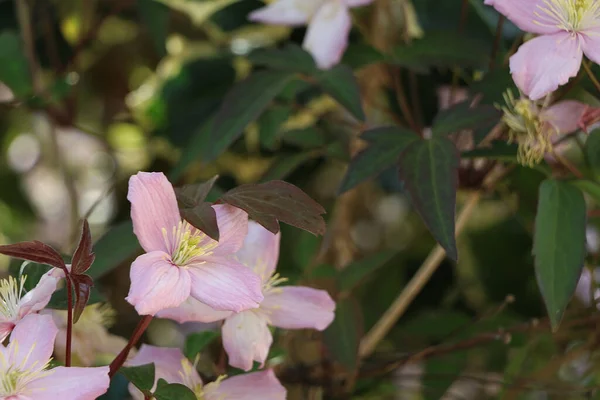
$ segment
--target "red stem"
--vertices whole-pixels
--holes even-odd
[[[65,366],[70,368],[71,364],[72,337],[73,317],[73,302],[72,293],[73,287],[71,279],[68,272],[65,275],[66,280],[67,300],[68,304],[67,313],[67,322],[66,343]]]
[[[127,344],[111,363],[109,369],[109,377],[113,377],[114,375],[125,362],[130,351],[137,343],[149,325],[152,320],[153,316],[149,315],[145,315],[139,322]]]

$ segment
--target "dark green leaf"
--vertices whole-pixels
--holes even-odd
[[[266,66],[271,68],[291,72],[298,72],[313,75],[317,70],[316,65],[311,55],[300,47],[294,44],[289,44],[281,49],[261,49],[253,52],[247,57],[251,62],[257,65]]]
[[[426,389],[424,392],[424,400],[438,400],[442,398],[448,389],[460,376],[467,363],[467,354],[463,351],[458,351],[453,353],[448,354],[437,357],[432,357],[427,360],[425,366],[425,372],[423,378],[423,385]]]
[[[261,177],[260,182],[267,182],[267,181],[284,179],[304,163],[318,156],[320,152],[316,150],[314,151],[308,151],[291,155],[287,154],[280,154],[279,156],[263,176]]]
[[[214,116],[207,119],[194,133],[188,145],[183,148],[181,157],[180,157],[179,161],[169,174],[169,179],[172,181],[178,181],[184,173],[187,167],[195,162],[200,160],[200,156],[210,140],[210,135],[214,121]]]
[[[151,390],[154,385],[155,377],[155,367],[154,363],[147,364],[133,367],[122,367],[117,371],[123,375],[142,392],[147,392]]]
[[[331,325],[324,331],[324,342],[333,359],[337,361],[351,372],[357,368],[358,362],[358,352],[361,339],[363,335],[363,322],[359,304],[352,297],[348,297],[336,303],[335,318]]]
[[[245,184],[231,190],[223,195],[219,200],[245,210],[251,218],[273,233],[279,232],[279,221],[289,224],[317,235],[322,235],[325,231],[325,222],[321,215],[325,213],[325,209],[297,187],[284,181],[274,181],[258,184]]]
[[[209,135],[210,139],[206,145],[204,152],[207,160],[212,160],[219,155],[240,136],[247,125],[258,118],[262,112],[293,77],[292,73],[277,71],[259,71],[235,86],[228,92],[216,116]]]
[[[504,100],[503,95],[506,93],[507,89],[512,91],[512,93],[519,93],[510,73],[508,66],[498,68],[493,71],[486,74],[481,80],[473,82],[469,87],[469,91],[472,96],[478,95],[482,97],[482,103],[492,105],[496,103],[504,104]]]
[[[352,159],[345,176],[337,193],[341,194],[353,188],[359,184],[378,175],[380,173],[397,162],[402,151],[411,143],[420,138],[414,132],[400,128],[394,127],[389,127],[385,128],[379,128],[364,132],[362,138],[372,143]]]
[[[155,0],[137,0],[137,7],[140,14],[141,18],[153,41],[158,54],[161,57],[166,54],[166,49],[165,45],[166,41],[170,12],[170,7]]]
[[[68,301],[67,295],[66,288],[63,288],[54,292],[49,303],[48,302],[47,308],[59,310],[66,310],[68,307]],[[94,304],[107,301],[106,297],[100,292],[96,286],[91,286],[89,296],[86,305]]]
[[[590,166],[596,173],[600,173],[600,129],[596,129],[590,133],[586,141],[585,146],[585,150]]]
[[[426,72],[432,67],[452,67],[456,66],[469,67],[482,67],[487,66],[489,55],[489,48],[485,43],[471,37],[459,35],[454,31],[444,31],[442,32],[427,32],[424,38],[414,41],[409,45],[399,47],[395,49],[391,59],[392,63],[403,66],[409,69],[419,72]]]
[[[483,158],[492,160],[505,161],[516,163],[517,159],[518,145],[514,143],[509,144],[504,141],[493,141],[489,147],[482,147],[462,153],[460,157],[464,159]]]
[[[374,48],[364,43],[358,44],[350,44],[344,53],[342,60],[342,63],[348,65],[354,69],[359,69],[368,65],[374,64],[385,60],[385,56]]]
[[[187,336],[185,343],[184,353],[188,359],[194,359],[198,353],[199,353],[220,335],[218,331],[205,331],[203,332],[193,333]]]
[[[435,238],[446,251],[448,256],[456,261],[458,257],[455,238],[455,216],[456,194],[458,181],[457,170],[459,161],[457,151],[453,143],[445,137],[432,138],[434,139],[412,142],[402,154],[400,161],[400,177],[404,182],[416,209]]]
[[[327,142],[327,138],[324,133],[318,130],[314,127],[307,127],[309,128],[292,130],[285,132],[282,136],[282,140],[287,144],[296,146],[302,149],[308,150],[325,146]]]
[[[326,71],[321,71],[314,76],[319,86],[327,93],[336,100],[350,112],[357,119],[363,121],[366,119],[362,108],[360,92],[356,79],[351,68],[345,65],[338,65]]]
[[[260,132],[260,139],[262,146],[268,149],[273,149],[275,146],[277,137],[280,131],[281,126],[290,116],[292,111],[291,106],[275,105],[263,113],[263,115],[259,118]]]
[[[0,81],[7,85],[13,91],[14,97],[22,97],[31,94],[32,88],[29,72],[28,62],[25,57],[21,44],[21,37],[15,32],[9,31],[5,31],[0,34],[0,49],[2,49],[0,56]]]
[[[535,223],[534,244],[533,253],[535,257],[535,267],[537,279],[553,328],[557,328],[562,318],[565,309],[575,290],[583,266],[585,256],[586,230],[586,205],[582,192],[577,188],[564,181],[546,180],[540,186],[538,208]]]
[[[108,230],[96,243],[94,247],[94,251],[96,258],[93,264],[87,272],[91,277],[95,279],[100,277],[112,270],[128,259],[134,256],[140,248],[137,238],[133,232],[133,226],[131,221],[125,221]]]
[[[346,266],[343,270],[340,271],[338,278],[338,286],[340,290],[345,291],[351,290],[364,281],[368,276],[376,271],[390,261],[397,252],[398,251],[388,250],[367,256]]]
[[[433,121],[432,132],[434,136],[446,135],[468,129],[474,129],[499,121],[501,114],[495,107],[488,105],[483,105],[475,107],[470,107],[471,101],[469,100],[464,102],[460,103],[440,112]]]
[[[219,240],[219,230],[216,215],[211,203],[205,200],[219,176],[214,176],[211,180],[198,184],[186,185],[180,188],[176,188],[175,191],[179,207],[182,217],[192,225],[203,232],[214,240]]]
[[[600,204],[600,184],[590,180],[580,179],[582,180],[578,180],[570,181],[570,183],[586,193],[593,198],[596,204]]]
[[[177,383],[167,384],[158,385],[156,390],[153,396],[158,400],[196,400],[197,398],[193,391],[184,385]]]

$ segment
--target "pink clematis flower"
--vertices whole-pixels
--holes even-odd
[[[249,14],[249,20],[277,25],[300,26],[308,24],[308,29],[302,45],[314,58],[318,67],[322,69],[330,68],[339,62],[348,43],[348,37],[351,27],[351,19],[349,8],[370,4],[374,0],[277,0],[273,3]]]
[[[17,326],[12,333],[8,347],[0,346],[0,399],[29,400],[93,400],[107,391],[110,383],[108,373],[109,367],[85,368],[67,367],[48,368],[54,345],[57,329],[49,315],[27,315]]]
[[[56,276],[53,269],[42,276],[35,288],[24,294],[23,286],[26,280],[26,275],[22,276],[19,281],[13,277],[0,280],[0,343],[3,342],[19,322],[27,315],[38,312],[46,306],[50,300],[52,295],[56,290],[60,278]]]
[[[596,0],[485,0],[485,4],[490,5],[511,20],[522,30],[540,35],[522,45],[517,53],[510,58],[510,68],[514,81],[521,90],[532,99],[536,100],[555,90],[577,74],[581,65],[583,54],[596,63],[600,63],[600,2]]]
[[[222,328],[223,344],[229,356],[230,365],[246,370],[251,370],[254,361],[264,364],[273,340],[268,325],[288,329],[300,329],[311,328],[323,331],[332,321],[334,317],[335,304],[327,292],[307,287],[293,286],[276,287],[281,283],[287,280],[274,273],[278,260],[279,254],[280,234],[273,234],[254,221],[249,221],[248,233],[243,246],[236,255],[238,260],[249,267],[261,277],[264,298],[259,308],[226,315],[207,308],[195,309],[193,305],[188,305],[176,309],[168,310],[159,315],[182,322],[191,321],[210,322],[226,318]]]
[[[243,210],[227,205],[214,205],[220,233],[220,242],[215,241],[182,219],[179,212],[174,191],[171,185],[162,173],[139,173],[130,178],[128,198],[132,205],[131,214],[135,233],[146,254],[141,255],[133,262],[130,273],[131,285],[127,299],[141,315],[154,315],[161,310],[178,306],[191,297],[217,310],[237,312],[258,306],[263,298],[260,289],[260,279],[231,256],[240,248],[247,231],[247,214]]]
[[[236,376],[229,378],[221,377],[214,382],[204,385],[194,365],[176,348],[163,348],[146,345],[142,345],[137,355],[128,365],[134,366],[155,363],[155,384],[160,379],[164,379],[169,383],[180,383],[191,389],[199,400],[254,400],[258,399],[271,400],[286,400],[286,390],[279,382],[272,370],[269,370]],[[143,394],[131,384],[129,388],[130,393],[135,400],[140,400],[144,398]]]

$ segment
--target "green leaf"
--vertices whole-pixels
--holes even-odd
[[[122,367],[117,371],[123,375],[142,392],[147,392],[151,390],[154,385],[155,379],[155,367],[154,363],[147,364],[133,367]]]
[[[510,144],[504,141],[497,140],[492,142],[489,147],[482,147],[461,153],[461,158],[465,159],[484,158],[492,160],[505,161],[517,163],[518,144],[514,143]]]
[[[348,265],[344,269],[339,272],[338,281],[338,288],[343,291],[348,291],[353,289],[365,280],[368,276],[376,271],[392,259],[398,252],[394,250],[387,250],[371,255],[365,257]]]
[[[363,43],[359,43],[357,44],[350,44],[344,53],[341,63],[349,65],[352,69],[359,69],[366,66],[384,61],[386,57],[373,47]]]
[[[192,359],[213,341],[220,336],[219,331],[205,331],[203,332],[193,333],[187,336],[185,343],[184,352],[187,358]]]
[[[590,133],[586,141],[585,146],[585,152],[587,156],[590,166],[594,170],[595,174],[600,172],[600,129],[596,129]]]
[[[15,32],[9,31],[5,31],[0,34],[0,49],[3,49],[0,53],[0,81],[7,85],[13,92],[14,96],[18,98],[31,94],[32,88],[29,72],[28,63],[21,45],[21,37]]]
[[[475,107],[470,107],[471,101],[469,100],[464,102],[460,103],[440,112],[434,119],[432,129],[432,136],[438,136],[445,135],[468,129],[474,129],[488,125],[493,122],[497,122],[500,118],[501,114],[495,107],[488,105],[483,105]]]
[[[280,154],[276,160],[261,178],[259,182],[267,182],[267,181],[284,179],[306,162],[316,157],[321,153],[317,150],[315,150],[289,155],[291,154]]]
[[[276,180],[259,184],[245,184],[231,190],[224,194],[220,199],[221,201],[242,209],[248,213],[249,217],[254,220],[273,233],[279,232],[279,221],[289,224],[317,235],[322,235],[325,231],[325,223],[322,216],[325,212],[324,208],[296,186],[286,182]]]
[[[274,149],[281,125],[288,119],[292,111],[291,106],[275,105],[263,113],[259,119],[260,131],[260,139],[261,145],[268,149]]]
[[[240,136],[247,125],[258,118],[261,113],[293,77],[292,73],[277,71],[261,71],[252,75],[232,88],[224,99],[212,125],[209,136],[210,140],[206,143],[204,154],[207,160],[212,160],[219,155]]]
[[[362,108],[360,92],[357,81],[351,68],[345,65],[340,64],[326,71],[321,71],[314,76],[318,84],[322,89],[336,100],[350,112],[357,120],[365,121],[365,116]]]
[[[471,37],[460,35],[454,31],[442,31],[438,32],[429,32],[421,39],[415,40],[409,45],[396,48],[393,53],[390,62],[418,72],[426,72],[432,67],[452,67],[456,66],[467,67],[483,67],[487,66],[489,55],[489,48],[485,43]]]
[[[154,397],[158,400],[196,400],[197,398],[193,391],[184,385],[177,383],[169,384],[161,378],[154,393]]]
[[[426,389],[424,396],[424,400],[438,400],[442,398],[449,388],[460,376],[463,370],[467,365],[467,354],[463,351],[457,351],[457,352],[430,358],[425,362],[425,369],[423,377],[423,384]]]
[[[309,128],[291,130],[286,132],[282,135],[282,140],[287,144],[296,146],[302,149],[308,150],[325,146],[327,143],[327,138],[324,133],[313,127],[307,127]]]
[[[137,238],[134,234],[132,222],[129,220],[121,223],[108,230],[94,245],[95,261],[87,272],[94,279],[98,278],[109,272],[134,255],[140,248]]]
[[[541,183],[539,190],[539,199],[535,225],[533,253],[535,257],[535,267],[537,279],[553,328],[557,328],[562,318],[565,309],[575,290],[584,263],[586,235],[586,206],[582,192],[577,188],[566,182],[548,179]]]
[[[400,169],[400,176],[404,182],[416,209],[434,237],[446,251],[448,257],[456,261],[458,257],[455,238],[455,217],[456,195],[458,180],[457,171],[459,158],[454,144],[444,136],[427,140],[416,141],[409,145],[402,154],[399,165]]]
[[[336,303],[335,318],[331,324],[324,332],[324,343],[332,357],[334,359],[350,371],[354,371],[358,365],[358,352],[361,339],[363,335],[363,325],[362,316],[358,302],[353,297],[348,297]]]
[[[372,143],[368,147],[353,158],[338,190],[339,195],[353,188],[359,184],[378,175],[380,173],[397,162],[402,151],[411,143],[419,139],[418,135],[411,131],[396,127],[387,127],[383,128],[378,128],[367,131],[362,134],[362,138]]]
[[[265,66],[273,69],[291,72],[297,72],[312,75],[318,70],[314,61],[311,55],[299,46],[294,44],[289,44],[280,49],[260,49],[253,52],[248,56],[249,61],[257,65]]]
[[[189,142],[182,150],[182,154],[177,164],[169,174],[169,179],[172,181],[178,181],[184,173],[187,167],[200,159],[200,156],[210,140],[209,134],[210,135],[215,118],[212,116],[203,123],[194,133]]]
[[[600,184],[590,180],[585,180],[576,180],[570,181],[570,183],[586,193],[593,198],[596,204],[600,204]]]
[[[47,306],[47,308],[59,310],[67,310],[68,306],[68,301],[66,288],[63,288],[53,293],[50,301]],[[106,297],[99,291],[97,286],[92,286],[90,291],[90,295],[87,301],[87,305],[99,303],[107,301]]]
[[[168,30],[168,26],[171,9],[169,7],[154,0],[137,0],[137,6],[138,12],[152,39],[159,56],[162,57],[166,54],[166,47],[165,47]]]

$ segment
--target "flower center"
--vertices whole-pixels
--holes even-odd
[[[524,98],[519,99],[515,99],[511,91],[507,91],[504,95],[506,106],[500,107],[504,114],[502,119],[509,129],[509,142],[518,142],[518,148],[517,160],[524,165],[532,166],[540,162],[545,154],[552,151],[553,147],[551,137],[558,132],[553,127],[540,118],[540,110],[536,103]]]
[[[188,359],[181,359],[181,365],[182,369],[178,372],[182,379],[182,383],[193,391],[197,399],[198,400],[205,400],[207,392],[211,392],[217,388],[222,380],[226,379],[226,375],[219,376],[215,382],[210,383],[207,385],[203,385],[202,381],[197,378],[196,368],[200,358],[199,353],[192,364]],[[225,398],[220,397],[214,400],[221,400]],[[213,395],[210,399],[214,399]]]
[[[11,276],[7,279],[2,279],[0,282],[0,315],[4,317],[7,320],[12,320],[18,316],[20,299],[22,298],[24,284],[26,280],[26,275],[21,276],[19,283],[15,278]]]
[[[24,359],[20,365],[10,365],[8,360],[10,355],[0,352],[0,397],[15,395],[19,395],[26,387],[29,383],[52,374],[53,370],[46,370],[50,362],[50,360],[41,367],[39,363],[35,362],[28,368],[24,367],[33,350],[33,346],[29,353]],[[13,341],[9,346],[10,350],[17,354],[18,343]]]
[[[212,250],[217,246],[218,242],[211,239],[205,234],[192,226],[186,220],[181,220],[178,225],[172,228],[171,236],[169,236],[166,228],[162,229],[163,236],[168,248],[172,249],[171,257],[174,264],[179,266],[183,266],[196,257],[204,255],[210,255]]]
[[[288,278],[285,278],[281,277],[279,273],[276,273],[271,276],[269,280],[263,284],[263,294],[272,293],[277,293],[275,292],[281,291],[281,289],[276,287],[280,284],[288,281]]]
[[[549,17],[555,23],[536,21],[539,25],[548,26],[555,26],[560,29],[572,32],[579,32],[586,28],[589,28],[600,25],[600,1],[596,0],[544,0],[544,5],[539,5],[539,11],[534,14],[543,20],[547,22]]]

